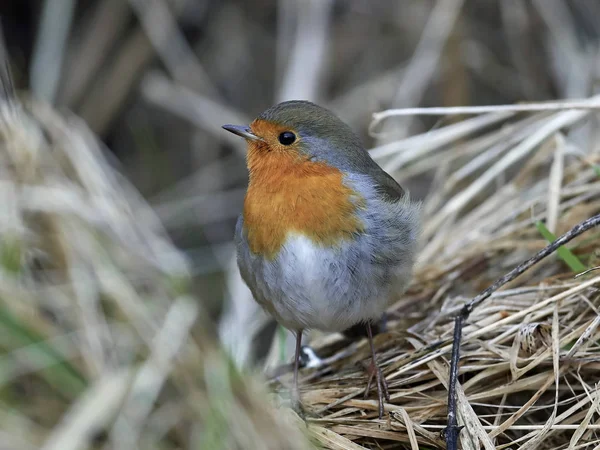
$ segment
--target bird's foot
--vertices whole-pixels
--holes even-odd
[[[304,407],[301,401],[299,391],[293,388],[291,391],[290,401],[291,405],[290,405],[292,410],[297,413],[302,420],[306,420],[306,415]]]
[[[378,397],[378,407],[379,419],[383,419],[384,409],[384,400],[390,403],[390,398],[387,383],[379,366],[372,360],[371,363],[365,366],[365,368],[369,377],[368,379],[367,386],[364,393],[364,398],[367,398],[371,388],[373,379],[376,378]]]

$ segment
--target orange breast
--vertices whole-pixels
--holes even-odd
[[[357,209],[364,206],[360,196],[342,183],[342,173],[337,169],[320,162],[311,162],[292,149],[267,149],[264,143],[251,143],[248,152],[248,164],[250,171],[250,181],[245,200],[243,216],[250,248],[254,253],[261,254],[270,259],[275,257],[290,232],[304,235],[314,242],[329,246],[335,245],[346,239],[351,239],[353,233],[363,231],[363,225],[356,214]]]

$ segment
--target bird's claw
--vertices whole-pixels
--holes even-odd
[[[388,388],[387,383],[383,375],[381,369],[372,360],[371,363],[365,367],[369,377],[366,388],[364,394],[364,398],[367,398],[371,388],[373,379],[374,378],[376,379],[378,395],[378,407],[379,419],[383,419],[384,409],[384,400],[390,403],[390,397]]]
[[[295,389],[291,389],[290,403],[291,409],[298,414],[298,416],[304,420],[306,420],[305,412],[304,407],[301,401],[299,391]]]

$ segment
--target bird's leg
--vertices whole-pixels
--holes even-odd
[[[367,370],[369,376],[367,386],[365,392],[365,398],[367,397],[370,390],[373,378],[375,377],[377,383],[378,399],[378,405],[379,419],[382,419],[384,411],[384,399],[389,402],[390,398],[387,384],[382,372],[377,363],[376,358],[376,354],[373,341],[371,326],[370,322],[365,323],[372,356],[372,360]]]
[[[302,335],[303,331],[301,329],[296,331],[296,343],[294,363],[293,386],[291,392],[291,403],[292,409],[298,413],[303,418],[304,414],[300,398],[298,383],[298,376],[299,366],[301,347]]]

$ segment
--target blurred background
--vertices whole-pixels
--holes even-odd
[[[7,0],[0,2],[0,15],[16,89],[61,111],[77,114],[103,143],[101,151],[113,167],[127,179],[151,207],[176,247],[186,255],[191,273],[191,290],[215,325],[214,329],[240,365],[267,357],[269,349],[279,363],[287,357],[271,345],[274,326],[255,305],[236,271],[232,239],[235,222],[242,206],[247,179],[244,142],[220,128],[224,123],[246,124],[270,105],[289,99],[308,99],[331,109],[354,128],[377,160],[420,200],[430,200],[457,165],[441,170],[435,152],[464,164],[480,152],[490,149],[489,159],[462,177],[477,176],[504,151],[478,141],[478,150],[451,153],[462,142],[460,137],[425,151],[405,139],[449,126],[466,117],[413,116],[386,120],[369,133],[373,113],[392,108],[426,106],[492,105],[592,97],[598,93],[600,68],[600,2],[594,0],[88,0]],[[570,152],[597,156],[599,145],[594,119],[569,133]],[[534,123],[525,118],[513,136],[508,127],[504,140],[515,139],[512,146],[532,133]],[[494,178],[490,195],[516,173],[514,169]],[[431,243],[442,222],[436,222],[423,239]],[[444,205],[442,196],[429,204],[428,214]],[[459,192],[466,178],[458,179],[450,191]],[[500,129],[508,116],[488,122]],[[474,125],[473,135],[477,137],[486,126]],[[396,150],[384,145],[402,142]],[[151,216],[134,215],[139,222]],[[413,157],[401,149],[415,150]]]
[[[245,124],[267,107],[287,99],[309,99],[330,108],[355,129],[369,148],[450,123],[454,118],[419,117],[387,123],[376,138],[367,133],[372,113],[396,107],[499,104],[590,96],[598,87],[600,23],[600,3],[595,0],[401,0],[22,0],[1,2],[0,9],[16,86],[43,100],[78,114],[105,143],[118,167],[150,203],[178,247],[184,250],[193,265],[194,289],[215,319],[219,318],[229,297],[242,297],[233,316],[257,313],[232,266],[232,238],[236,216],[241,210],[246,179],[243,142],[219,128],[224,123]],[[426,198],[434,170],[424,170],[402,180],[416,199]]]

